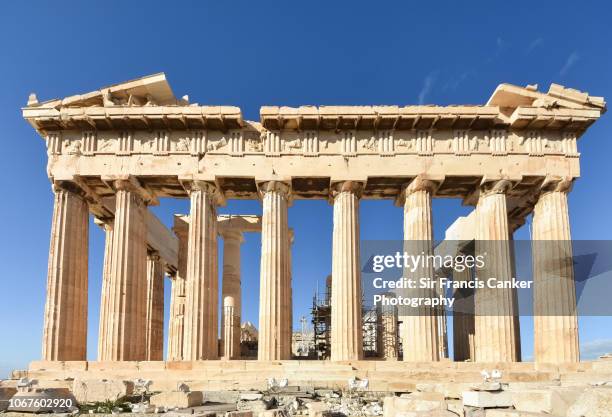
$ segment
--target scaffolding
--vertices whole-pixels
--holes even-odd
[[[331,274],[326,278],[325,289],[322,294],[319,294],[318,287],[313,298],[313,304],[311,312],[313,328],[313,335],[316,358],[320,360],[329,359],[331,352],[330,348],[331,326]]]
[[[394,323],[390,326],[388,317],[375,307],[367,306],[362,300],[362,319],[363,351],[364,357],[382,357],[388,355],[389,349],[389,344],[394,344],[398,347],[396,355],[401,354],[401,344],[399,332],[399,325],[396,312],[392,319]],[[313,298],[311,313],[313,328],[313,340],[316,359],[322,360],[329,359],[331,354],[331,275],[326,278],[324,290],[320,293],[318,287]],[[395,333],[390,336],[389,331]]]

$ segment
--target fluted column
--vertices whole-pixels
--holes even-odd
[[[108,219],[100,223],[105,232],[105,240],[103,266],[99,324],[98,343],[98,360],[103,360],[106,354],[107,346],[106,337],[108,333],[108,326],[110,323],[110,319],[109,315],[112,310],[111,283],[112,260],[113,248],[113,235],[114,223],[112,219]]]
[[[146,232],[145,213],[146,207],[143,200],[129,180],[117,180],[114,184],[116,191],[116,201],[115,216],[112,234],[112,248],[109,279],[105,304],[107,309],[104,317],[105,323],[100,326],[106,333],[100,346],[99,359],[116,361],[141,360],[146,359],[146,292],[147,284],[146,261]]]
[[[534,302],[534,357],[536,362],[558,363],[579,361],[579,345],[572,247],[567,199],[567,195],[571,188],[571,179],[547,178],[543,185],[541,194],[535,206],[532,226],[533,252]]]
[[[331,294],[331,361],[339,361],[358,360],[363,358],[362,297],[360,267],[359,199],[361,194],[362,184],[358,182],[346,181],[334,185],[332,190],[333,202],[333,246]]]
[[[190,193],[191,202],[188,247],[186,291],[185,330],[183,360],[218,359],[218,282],[217,249],[217,226],[215,197],[216,189],[212,184],[206,182],[194,181],[191,186]]]
[[[185,312],[186,290],[186,280],[177,273],[170,277],[171,281],[171,291],[170,314],[168,334],[168,348],[167,359],[170,361],[179,361],[183,359],[183,352],[185,325]]]
[[[291,342],[289,329],[291,325],[290,319],[287,315],[287,306],[289,302],[289,288],[287,288],[288,238],[288,227],[287,223],[288,207],[288,196],[289,188],[287,184],[276,181],[269,181],[260,185],[263,201],[262,232],[261,231],[262,245],[260,279],[260,298],[258,360],[272,360],[291,359]]]
[[[410,256],[433,255],[433,229],[431,209],[432,195],[438,183],[420,176],[412,181],[403,191],[404,205],[404,250]],[[400,319],[403,325],[403,361],[438,361],[440,356],[440,343],[437,312],[434,308],[427,306],[421,306],[416,308],[401,307],[407,314]],[[429,279],[431,283],[436,280],[435,273],[432,263],[426,262],[413,271],[408,270],[404,271],[404,276],[417,282],[422,278]],[[411,297],[428,298],[437,297],[437,289],[415,288],[404,291]]]
[[[79,195],[65,189],[54,187],[54,207],[52,220],[45,310],[42,353],[43,360],[56,361],[86,360],[87,330],[88,249],[88,205]]]
[[[183,357],[183,352],[185,325],[186,280],[187,272],[188,230],[189,227],[187,222],[179,216],[175,216],[173,230],[178,239],[178,263],[176,273],[171,278],[171,287],[170,312],[168,334],[168,344],[167,357],[169,361],[180,361]]]
[[[472,289],[458,289],[454,290],[455,302],[453,306],[453,334],[454,360],[457,361],[475,360],[474,343],[474,293]],[[463,271],[453,270],[453,281],[458,283],[461,282],[468,282],[472,281],[472,269],[466,267]]]
[[[238,331],[238,338],[240,328],[236,326],[234,300],[230,297],[223,300],[222,316],[221,349],[224,350],[220,353],[224,359],[229,360],[239,358],[240,351],[236,349],[240,347],[239,340],[236,344],[236,328]]]
[[[159,361],[163,360],[163,333],[164,311],[164,264],[157,252],[150,252],[147,256],[147,297],[146,320],[146,359],[150,361]]]
[[[286,297],[287,301],[286,310],[286,316],[288,317],[289,325],[287,328],[289,334],[286,336],[290,342],[290,356],[292,353],[291,346],[293,339],[293,308],[292,285],[292,247],[294,240],[294,232],[291,227],[288,231],[287,256],[288,258],[287,264],[286,281],[286,287],[288,293]]]
[[[435,309],[437,315],[438,329],[438,338],[439,358],[442,359],[448,358],[448,345],[447,322],[446,311],[445,306],[439,305]],[[440,281],[445,276],[440,276],[434,275],[437,282],[436,293],[438,297],[446,297],[446,289],[441,286]]]
[[[221,232],[223,239],[223,268],[222,295],[223,305],[221,322],[224,326],[221,335],[223,350],[223,355],[225,359],[236,359],[240,357],[240,332],[241,310],[241,280],[240,247],[243,241],[242,233],[238,230],[233,230],[229,229]]]
[[[509,240],[510,232],[508,222],[506,199],[506,193],[513,186],[509,180],[485,181],[481,186],[480,195],[476,209],[476,246],[475,250],[476,256],[484,256],[484,267],[477,269],[477,278],[484,280],[495,277],[499,282],[512,280],[512,259]],[[486,287],[475,290],[475,349],[476,361],[483,362],[512,362],[518,360],[517,339],[517,312],[515,289],[490,288]]]

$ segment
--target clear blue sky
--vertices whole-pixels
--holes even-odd
[[[612,98],[612,74],[610,6],[604,2],[578,4],[574,2],[465,2],[369,2],[347,1],[269,2],[159,2],[151,1],[57,2],[12,2],[0,5],[0,164],[2,188],[0,258],[4,277],[0,289],[0,377],[13,368],[22,368],[40,354],[52,196],[45,170],[46,156],[42,140],[21,117],[20,110],[33,90],[41,100],[90,91],[102,86],[161,71],[166,73],[177,96],[189,94],[193,102],[240,106],[246,118],[257,119],[260,105],[341,104],[484,103],[499,83],[537,83],[546,90],[551,81]],[[580,140],[582,175],[570,197],[572,228],[574,239],[610,239],[612,235],[610,168],[612,125],[607,114]],[[321,202],[295,202],[288,217],[297,234],[293,254],[294,315],[296,322],[308,309],[315,286],[323,282],[331,267],[331,205]],[[401,239],[402,212],[388,201],[361,203],[362,239]],[[97,333],[103,239],[102,231],[91,225],[89,357],[95,358]],[[581,339],[586,355],[612,348],[612,319],[581,318]],[[259,235],[248,236],[242,251],[244,294],[258,294]],[[434,201],[435,234],[439,239],[448,225],[468,210],[455,201]],[[187,201],[164,201],[155,211],[168,223],[173,212],[188,212]],[[259,202],[231,202],[221,212],[260,213]],[[257,296],[244,296],[243,318],[257,322]],[[528,320],[523,326],[524,352],[531,356],[531,325]],[[528,238],[525,227],[516,237]]]

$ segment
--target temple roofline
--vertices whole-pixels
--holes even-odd
[[[499,85],[485,105],[457,105],[439,106],[435,105],[325,106],[261,106],[260,111],[260,126],[269,130],[400,130],[425,129],[485,129],[509,127],[516,129],[543,128],[565,129],[579,131],[585,129],[607,111],[604,98],[552,83],[547,93],[538,92],[536,86],[521,87],[505,83]],[[188,96],[176,99],[163,72],[153,75],[105,87],[92,92],[39,103],[35,94],[30,95],[27,106],[22,109],[24,118],[41,134],[47,131],[78,129],[107,130],[114,129],[165,129],[182,130],[201,129],[227,131],[231,129],[260,129],[259,123],[244,121],[240,107],[203,105],[189,102]]]

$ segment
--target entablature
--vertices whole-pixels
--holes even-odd
[[[331,184],[347,180],[363,183],[362,198],[397,199],[404,185],[420,174],[443,178],[434,197],[463,199],[465,204],[475,204],[481,179],[499,176],[518,178],[509,194],[509,199],[528,203],[508,204],[509,210],[519,217],[530,211],[531,196],[543,178],[551,175],[571,179],[579,177],[579,155],[577,141],[584,131],[607,110],[603,98],[553,84],[547,93],[537,92],[537,86],[520,87],[501,83],[485,105],[418,106],[342,106],[260,107],[260,123],[243,120],[240,108],[229,106],[202,106],[189,102],[189,97],[175,98],[163,73],[114,85],[89,93],[40,103],[32,94],[22,114],[47,142],[48,172],[52,181],[68,181],[83,190],[93,211],[99,216],[108,216],[107,207],[100,202],[115,195],[111,179],[120,176],[134,179],[151,205],[160,197],[187,198],[185,181],[195,178],[211,183],[218,189],[221,199],[259,199],[258,182],[274,180],[288,183],[292,199],[329,198]]]

